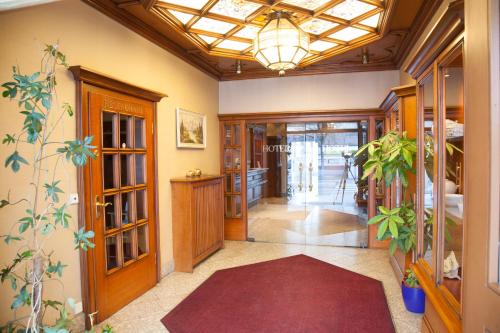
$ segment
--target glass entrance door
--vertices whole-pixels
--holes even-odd
[[[368,183],[361,180],[363,161],[356,161],[354,154],[368,140],[368,121],[348,122],[281,123],[263,124],[251,124],[247,125],[248,199],[248,234],[250,239],[267,242],[345,246],[367,246],[367,193]]]
[[[355,158],[355,153],[368,140],[368,121],[354,121],[352,122],[318,122],[306,124],[305,143],[308,173],[304,203],[309,214],[306,226],[306,243],[313,245],[327,245],[361,247],[367,246],[367,202],[365,192],[368,184],[361,180],[362,172],[362,161]]]

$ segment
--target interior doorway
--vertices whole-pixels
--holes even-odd
[[[362,179],[362,160],[354,156],[359,147],[368,142],[369,119],[350,121],[282,122],[254,123],[248,122],[246,128],[247,194],[248,216],[248,238],[255,241],[319,245],[366,247],[368,242],[368,181]]]

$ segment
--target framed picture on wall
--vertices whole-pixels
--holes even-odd
[[[176,108],[177,148],[193,148],[202,149],[206,148],[207,137],[206,120],[206,115],[186,110],[181,108]]]

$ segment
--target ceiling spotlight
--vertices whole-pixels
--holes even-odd
[[[236,62],[236,74],[240,74],[242,73],[242,69],[241,62],[242,61],[238,60]]]
[[[366,48],[363,50],[362,57],[362,64],[366,65],[367,64],[369,63],[369,55],[368,48]]]

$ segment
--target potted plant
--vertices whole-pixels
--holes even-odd
[[[401,187],[401,200],[398,207],[393,208],[381,206],[378,207],[379,214],[371,218],[367,224],[378,224],[377,240],[384,240],[390,239],[389,248],[391,255],[399,248],[405,255],[416,248],[416,214],[414,208],[414,204],[408,191],[409,182],[408,177],[410,173],[416,173],[413,166],[416,154],[416,141],[407,137],[405,132],[400,135],[398,132],[392,131],[380,138],[372,141],[360,148],[355,156],[361,156],[366,150],[368,153],[368,159],[363,165],[364,172],[362,180],[372,175],[378,183],[384,180],[386,187],[390,187],[392,183],[396,181]]]
[[[10,223],[10,227],[4,228],[8,233],[0,235],[0,239],[8,246],[12,247],[16,255],[12,258],[2,258],[3,263],[0,269],[0,282],[9,285],[13,292],[13,297],[10,301],[13,319],[0,327],[0,332],[22,332],[67,333],[74,329],[68,307],[75,309],[75,300],[64,295],[64,285],[61,279],[68,265],[60,261],[60,253],[54,252],[51,245],[54,235],[72,230],[75,250],[86,251],[94,247],[92,240],[95,232],[77,227],[72,221],[69,212],[70,201],[64,192],[65,187],[62,167],[66,164],[71,168],[84,166],[89,159],[96,157],[91,137],[71,139],[58,137],[64,118],[73,116],[73,109],[68,103],[60,104],[57,98],[56,87],[56,74],[59,67],[68,68],[65,55],[59,51],[58,45],[45,45],[40,70],[29,74],[23,73],[18,65],[12,68],[12,80],[2,84],[2,96],[14,101],[22,120],[17,131],[5,134],[2,143],[9,152],[4,165],[15,174],[20,171],[31,176],[23,182],[23,175],[14,189],[2,189],[0,200],[0,208],[4,218],[3,223]],[[61,290],[62,298],[54,299],[45,290],[51,284]],[[2,301],[8,302],[8,293],[2,295]],[[101,331],[112,332],[111,327],[105,326]],[[15,213],[22,214],[14,218]]]
[[[411,269],[407,269],[405,276],[402,283],[402,294],[406,309],[411,312],[421,314],[425,312],[425,294],[419,283],[417,278],[415,274]]]

